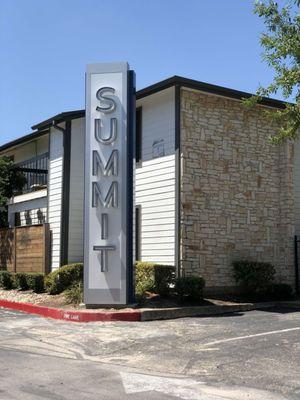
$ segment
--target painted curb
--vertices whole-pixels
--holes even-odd
[[[16,302],[5,300],[0,299],[0,307],[11,309],[32,314],[36,314],[44,317],[73,322],[85,322],[108,321],[125,321],[132,322],[141,320],[141,312],[136,310],[130,311],[103,312],[103,311],[98,312],[82,311],[74,311],[40,306],[29,303]]]
[[[300,309],[300,302],[286,302],[281,301],[273,302],[248,303],[233,305],[198,306],[161,309],[146,309],[127,311],[93,311],[82,310],[74,311],[35,305],[30,303],[16,302],[0,299],[0,307],[11,309],[32,314],[36,314],[44,317],[73,322],[88,322],[123,321],[134,322],[173,319],[189,317],[204,317],[216,315],[222,315],[230,313],[245,312],[260,309],[265,309],[277,306],[297,308]]]

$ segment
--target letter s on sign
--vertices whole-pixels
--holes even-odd
[[[95,110],[100,111],[105,113],[109,113],[115,110],[116,106],[116,104],[114,100],[112,98],[105,96],[104,95],[105,92],[110,92],[113,94],[115,93],[115,89],[111,87],[103,87],[98,90],[96,94],[97,99],[102,103],[107,104],[104,106],[97,106]]]

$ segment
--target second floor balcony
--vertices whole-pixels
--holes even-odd
[[[41,155],[22,162],[16,164],[17,169],[22,172],[25,176],[26,182],[24,186],[20,192],[15,193],[15,195],[19,195],[29,193],[34,191],[47,189],[48,179],[48,171],[49,157],[48,153],[46,153]]]

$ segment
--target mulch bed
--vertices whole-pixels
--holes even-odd
[[[0,299],[18,302],[22,302],[29,303],[42,306],[60,308],[76,308],[70,304],[67,304],[65,298],[63,294],[53,296],[46,293],[42,293],[38,294],[31,291],[32,290],[24,291],[14,289],[10,290],[0,289]]]
[[[83,309],[78,305],[76,305],[67,303],[63,293],[58,295],[50,295],[46,293],[37,294],[31,291],[24,291],[15,289],[9,290],[0,289],[0,299],[18,302],[30,303],[36,305],[49,307],[66,309],[70,310],[75,309],[73,310]],[[232,305],[242,303],[237,299],[228,298],[220,299],[222,298],[214,299],[204,299],[196,304],[184,303],[180,303],[174,298],[162,299],[158,296],[154,294],[148,293],[148,297],[142,304],[133,306],[134,308],[141,309],[148,309],[171,308],[186,306],[201,306],[224,305]]]

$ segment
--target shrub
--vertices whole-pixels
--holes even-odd
[[[8,290],[13,288],[14,286],[14,279],[13,274],[12,274],[8,271],[0,271],[0,287],[5,288],[3,289],[8,289]]]
[[[20,289],[23,290],[28,290],[29,288],[27,280],[27,274],[23,273],[16,273],[14,276],[15,286]]]
[[[276,283],[269,286],[266,293],[268,298],[272,300],[289,300],[293,298],[293,290],[291,286],[287,284],[281,283]]]
[[[154,269],[153,264],[141,262],[136,262],[135,267],[135,291],[138,296],[142,296],[147,291],[154,291],[155,284]]]
[[[259,262],[243,260],[233,262],[234,277],[238,285],[247,293],[257,294],[258,293],[264,293],[273,282],[275,273],[275,269],[273,265],[269,263],[265,262]]]
[[[40,273],[32,273],[30,274],[26,274],[26,279],[28,287],[36,293],[40,293],[44,292],[45,288],[44,287],[44,281],[45,277],[44,274]]]
[[[156,293],[163,297],[167,296],[170,292],[170,286],[173,282],[174,270],[174,266],[161,265],[153,263],[146,262],[142,262],[138,261],[135,265],[135,292],[138,297],[143,297],[146,291],[151,291]]]
[[[48,274],[45,279],[45,287],[46,291],[50,294],[57,294],[61,293],[77,282],[83,282],[83,263],[78,263],[76,264],[72,264],[64,266]]]
[[[188,277],[181,277],[176,279],[175,282],[175,291],[181,301],[187,300],[193,302],[197,302],[202,300],[203,298],[203,289],[205,285],[205,280],[201,277],[195,276],[192,276]]]
[[[175,276],[175,269],[173,266],[157,265],[156,264],[155,271],[155,287],[156,291],[161,297],[165,297],[169,295],[170,294],[171,286],[174,282]]]
[[[74,283],[70,288],[66,290],[64,294],[66,299],[68,303],[77,304],[79,304],[83,302],[83,284],[81,281],[77,281],[79,282]]]

